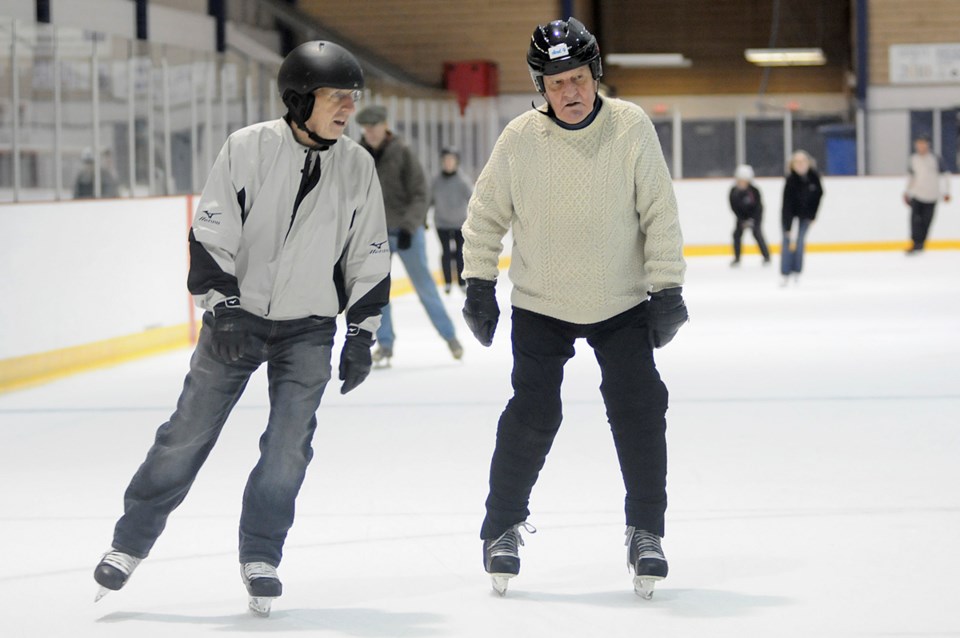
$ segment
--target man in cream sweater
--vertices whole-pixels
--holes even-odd
[[[560,389],[564,365],[574,354],[574,341],[583,337],[594,350],[602,372],[601,388],[624,479],[628,558],[637,594],[650,598],[654,583],[667,575],[667,563],[661,550],[666,504],[666,428],[667,391],[654,364],[653,350],[669,343],[688,316],[681,294],[685,266],[677,207],[670,177],[652,123],[639,106],[598,95],[601,60],[596,38],[573,18],[536,27],[527,56],[531,77],[547,104],[517,117],[505,128],[478,180],[463,230],[467,297],[462,314],[480,343],[491,345],[499,315],[495,289],[503,237],[512,230],[511,282],[513,373],[514,394],[500,418],[490,473],[490,488],[482,530],[485,568],[499,594],[505,594],[508,579],[519,574],[520,529],[536,531],[527,521],[529,497],[561,422]]]

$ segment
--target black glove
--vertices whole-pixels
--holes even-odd
[[[466,299],[462,313],[466,323],[478,341],[484,346],[491,346],[500,313],[495,294],[496,281],[468,278],[467,280]]]
[[[652,293],[649,300],[647,313],[648,337],[651,348],[658,348],[662,347],[671,341],[682,325],[688,321],[689,315],[681,295],[682,287],[675,287]]]
[[[226,363],[238,361],[243,355],[246,337],[241,320],[247,313],[239,307],[239,298],[231,297],[216,305],[213,310],[214,317],[212,339],[212,348],[217,357]]]
[[[370,373],[372,366],[371,348],[373,343],[371,332],[351,326],[348,330],[348,334],[341,352],[339,366],[339,379],[344,382],[340,390],[341,394],[346,394],[362,383]]]
[[[399,229],[397,237],[397,242],[398,250],[406,250],[410,248],[412,240],[412,236],[410,232],[404,229]]]

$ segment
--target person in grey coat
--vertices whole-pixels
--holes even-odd
[[[464,265],[463,256],[463,236],[461,229],[467,217],[467,206],[473,191],[473,185],[470,179],[459,170],[459,150],[448,146],[441,151],[441,172],[434,178],[431,190],[431,204],[434,210],[434,223],[442,248],[441,267],[444,279],[444,292],[450,294],[452,287],[453,276],[452,267],[455,262],[457,282],[461,290],[465,290],[466,285],[462,274]]]
[[[294,522],[295,502],[314,452],[311,443],[318,426],[317,411],[326,387],[334,374],[332,359],[337,315],[344,314],[347,329],[339,359],[340,393],[349,393],[366,379],[372,367],[371,348],[390,289],[390,257],[384,203],[373,159],[359,144],[342,135],[365,85],[361,65],[350,52],[333,42],[311,41],[294,48],[279,68],[278,87],[287,112],[283,118],[251,125],[231,134],[214,163],[198,203],[189,235],[190,264],[187,287],[204,311],[202,327],[175,413],[157,429],[155,441],[123,494],[124,513],[115,525],[111,548],[93,571],[100,588],[98,597],[123,587],[138,564],[149,555],[173,511],[183,502],[254,372],[266,364],[270,410],[259,443],[260,456],[243,490],[239,528],[239,561],[251,611],[264,616],[283,589],[277,573],[286,537]]]
[[[456,329],[445,308],[427,263],[425,229],[429,198],[427,178],[417,158],[410,147],[391,130],[387,122],[388,111],[383,105],[369,105],[357,113],[356,120],[362,129],[362,138],[358,141],[374,159],[383,195],[390,252],[398,254],[409,277],[409,281],[436,331],[445,341],[452,356],[459,361],[463,355],[463,348],[456,336]],[[373,361],[380,367],[390,367],[396,335],[390,303],[382,310],[382,320],[376,335],[378,345],[373,354]]]

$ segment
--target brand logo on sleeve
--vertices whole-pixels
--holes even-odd
[[[222,214],[222,212],[218,211],[202,210],[198,218],[198,222],[203,223],[215,225],[219,225],[221,224],[220,220],[214,218]]]
[[[378,242],[372,242],[369,244],[371,248],[369,254],[373,255],[376,254],[381,254],[389,252],[388,240]]]

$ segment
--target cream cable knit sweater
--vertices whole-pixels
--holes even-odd
[[[682,285],[685,268],[677,206],[670,177],[651,121],[639,106],[609,97],[604,102],[594,122],[582,130],[565,130],[541,112],[531,110],[513,120],[503,131],[475,187],[464,228],[464,277],[496,280],[503,238],[511,229],[513,244],[509,276],[513,284],[511,301],[514,306],[574,323],[589,324],[605,320],[639,304],[652,292]]]

